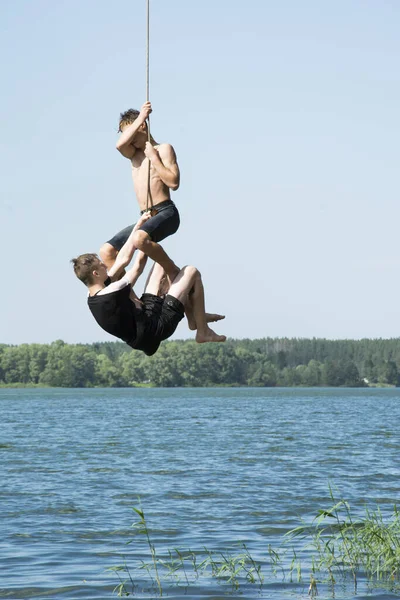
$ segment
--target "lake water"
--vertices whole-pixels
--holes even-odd
[[[252,556],[263,563],[264,587],[242,583],[237,591],[208,575],[195,579],[194,571],[178,581],[163,581],[163,596],[171,598],[307,598],[308,580],[297,584],[272,573],[268,564],[268,544],[279,545],[285,532],[316,515],[318,509],[330,507],[329,482],[333,483],[356,512],[366,503],[379,503],[383,511],[390,511],[399,499],[400,481],[400,390],[391,389],[378,390],[292,389],[178,389],[4,390],[0,390],[0,521],[0,598],[111,599],[118,577],[106,568],[123,563],[122,554],[131,570],[136,598],[157,596],[146,570],[137,570],[142,561],[149,562],[149,550],[143,535],[133,535],[132,523],[138,519],[131,507],[142,505],[157,553],[162,556],[174,548],[190,549],[204,559],[204,549],[236,554],[244,541]],[[360,581],[356,596],[351,585],[335,589],[335,598],[395,598],[395,592],[366,589]],[[332,596],[332,592],[320,585],[319,598]]]

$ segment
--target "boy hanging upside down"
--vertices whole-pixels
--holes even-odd
[[[164,269],[170,283],[180,270],[168,256],[158,242],[175,233],[179,227],[180,221],[178,210],[170,197],[170,189],[177,190],[180,182],[180,175],[175,153],[173,147],[169,144],[159,144],[151,137],[149,143],[146,119],[152,111],[151,102],[146,102],[139,111],[130,109],[120,115],[119,130],[121,134],[116,146],[120,153],[131,162],[133,183],[141,214],[145,213],[148,208],[152,217],[145,221],[135,232],[133,241],[136,247],[146,255],[141,257],[138,263],[143,272],[147,255]],[[101,247],[99,255],[107,268],[111,268],[119,252],[131,233],[134,226],[130,225],[119,232]],[[149,188],[149,167],[150,169],[150,191]]]
[[[144,255],[140,252],[134,264],[121,279],[114,281],[125,267],[129,264],[136,249],[135,242],[142,227],[150,222],[152,218],[147,212],[138,221],[108,272],[105,263],[95,254],[83,254],[72,260],[75,274],[89,289],[88,306],[98,324],[106,331],[122,340],[135,349],[140,350],[150,356],[156,352],[161,342],[171,336],[186,313],[190,328],[196,331],[196,342],[224,342],[227,337],[216,334],[207,323],[221,320],[225,316],[205,313],[204,290],[200,273],[195,267],[187,266],[179,270],[168,290],[168,294],[162,297],[162,288],[165,284],[165,271],[157,262],[151,270],[143,296],[138,300],[132,289],[142,271],[141,264]]]

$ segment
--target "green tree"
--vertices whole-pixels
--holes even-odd
[[[341,386],[344,382],[344,378],[342,373],[337,362],[332,360],[328,360],[323,366],[322,371],[322,384],[329,386]]]
[[[35,384],[39,383],[41,373],[43,372],[46,366],[47,361],[48,349],[48,345],[35,344],[30,345],[30,361],[29,365],[30,381]]]
[[[359,387],[364,385],[364,383],[361,379],[357,368],[353,361],[346,360],[342,366],[341,370],[343,375],[344,385],[351,387]]]
[[[182,383],[181,375],[176,366],[176,352],[173,347],[168,348],[169,344],[163,344],[158,351],[143,364],[143,368],[145,379],[156,387],[180,387]]]
[[[104,354],[98,354],[96,357],[94,375],[94,379],[97,386],[106,387],[120,387],[126,385],[128,385],[121,375],[120,371],[108,356]]]
[[[301,385],[302,381],[301,380],[301,374],[295,368],[285,367],[280,373],[278,377],[278,386],[289,387]]]
[[[384,362],[381,367],[379,371],[379,382],[383,383],[397,386],[399,381],[399,374],[397,366],[395,362],[391,360]]]
[[[20,346],[11,346],[4,349],[1,358],[1,364],[4,375],[4,381],[7,383],[30,383],[30,372],[29,372],[30,356],[29,347],[26,343]]]
[[[276,365],[279,370],[281,370],[287,366],[287,354],[285,351],[281,350],[277,352],[276,357]]]
[[[321,385],[321,364],[312,358],[309,362],[302,375],[302,384],[308,387],[319,386]]]
[[[374,363],[371,358],[372,357],[368,357],[364,362],[363,367],[363,376],[367,379],[369,383],[376,383],[377,381],[377,376],[376,369]]]
[[[274,365],[268,361],[264,361],[259,365],[254,373],[248,380],[248,385],[252,387],[272,387],[276,385],[277,379],[277,374]]]
[[[59,340],[50,345],[46,366],[40,377],[40,383],[55,387],[90,387],[95,385],[95,375],[96,357],[95,353],[82,346],[72,346],[66,345],[63,341]]]
[[[145,374],[144,364],[146,360],[146,356],[137,351],[132,350],[122,354],[118,358],[116,364],[116,376],[120,386],[127,385],[125,386],[130,386],[142,383],[146,383],[147,377]]]

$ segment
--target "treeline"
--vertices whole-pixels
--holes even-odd
[[[277,339],[268,338],[255,340],[229,340],[224,344],[211,344],[199,345],[192,341],[166,341],[152,358],[141,353],[133,351],[123,343],[113,342],[71,345],[59,340],[47,345],[41,344],[23,344],[18,346],[0,345],[0,385],[38,385],[56,387],[126,387],[140,385],[163,387],[250,386],[256,387],[289,386],[339,386],[360,387],[371,384],[400,386],[400,339],[375,340]]]

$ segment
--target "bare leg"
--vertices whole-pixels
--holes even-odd
[[[205,308],[204,288],[200,274],[199,273],[194,284],[194,291],[192,295],[192,299],[193,313],[197,327],[196,340],[197,343],[212,342],[224,342],[227,338],[224,336],[218,335],[208,326]]]
[[[194,285],[188,294],[186,302],[184,303],[185,313],[188,322],[188,326],[190,330],[196,330],[197,326],[193,309],[192,297],[194,290]],[[158,295],[162,296],[169,293],[170,285],[166,277],[164,271],[164,275],[159,279],[160,275],[157,275],[159,283]],[[221,320],[225,318],[225,316],[219,314],[211,313],[205,313],[206,323],[215,322]],[[146,290],[154,268],[154,264],[153,266],[146,283]],[[153,289],[157,288],[155,283]]]
[[[164,270],[159,263],[154,263],[149,274],[145,287],[145,293],[149,293],[155,295],[159,294],[160,287],[165,276]]]
[[[160,283],[159,294],[160,296],[164,296],[169,293],[168,292],[171,284],[169,280],[164,271],[164,274],[162,278]]]
[[[179,268],[175,264],[168,256],[160,245],[152,241],[149,235],[144,231],[138,230],[135,235],[135,244],[137,248],[143,252],[162,267],[171,283],[173,281],[179,272]]]
[[[144,293],[151,293],[147,291],[151,280],[155,265],[155,263],[154,262],[149,272],[144,288]]]
[[[112,245],[107,242],[100,248],[99,255],[102,261],[105,265],[108,271],[112,267],[115,262],[118,252]]]
[[[185,304],[185,314],[187,318],[188,324],[190,330],[196,330],[197,326],[193,310],[192,297],[189,293],[187,301]],[[214,313],[209,313],[205,313],[206,322],[208,323],[212,322],[216,322],[225,318],[226,316]]]
[[[108,270],[114,265],[118,252],[112,245],[107,242],[100,248],[99,255]],[[135,261],[135,266],[141,276],[147,261],[147,256],[143,252],[139,251],[137,254]],[[125,270],[121,269],[118,273],[116,279],[120,279],[125,274]]]
[[[163,295],[169,293],[171,287],[166,281],[165,272],[158,263],[154,263],[148,276],[145,287],[145,293],[151,293],[155,295]],[[196,322],[192,299],[195,289],[195,285],[193,285],[184,302],[185,313],[188,323],[189,328],[192,330],[198,329]],[[225,318],[223,315],[211,313],[205,313],[205,319],[206,323],[219,321]]]
[[[209,342],[224,342],[227,337],[216,334],[208,325],[205,309],[204,289],[199,271],[193,267],[184,267],[180,272],[172,284],[169,293],[187,306],[188,299],[190,290],[193,288],[193,292],[191,295],[191,307],[188,311],[193,319],[192,324],[194,323],[197,327],[196,342],[200,343]]]
[[[185,303],[184,304],[185,310],[185,314],[188,322],[188,326],[190,330],[195,330],[198,328],[197,327],[194,315],[191,294],[189,294]]]

